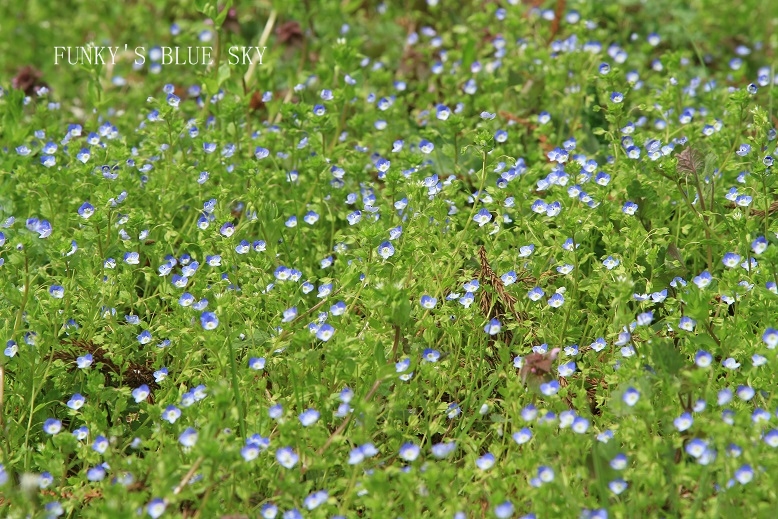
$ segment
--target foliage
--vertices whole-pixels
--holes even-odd
[[[770,516],[776,505],[778,430],[774,410],[778,240],[773,162],[776,146],[776,8],[769,2],[457,2],[264,1],[248,3],[178,2],[29,2],[20,12],[1,12],[0,69],[6,73],[0,102],[0,333],[6,345],[0,360],[0,511],[8,517],[695,517]],[[116,59],[85,63],[88,42],[116,48]],[[79,64],[55,56],[62,46],[82,50]],[[189,64],[168,64],[176,48]]]

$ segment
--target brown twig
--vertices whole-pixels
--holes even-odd
[[[175,488],[172,495],[178,495],[182,491],[184,487],[191,479],[194,475],[196,471],[204,460],[204,456],[200,456],[193,464],[189,471],[187,472],[179,483]]]

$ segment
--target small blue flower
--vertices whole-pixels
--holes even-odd
[[[336,330],[332,326],[327,323],[321,325],[316,333],[316,337],[320,340],[324,342],[328,341],[332,337]]]
[[[564,296],[560,292],[556,292],[549,298],[547,302],[550,307],[555,308],[559,308],[564,304],[565,300]]]
[[[203,312],[200,317],[201,323],[202,328],[206,330],[213,330],[218,326],[219,322],[218,318],[215,313],[211,312]]]
[[[144,384],[132,390],[132,395],[136,403],[142,402],[146,400],[150,394],[150,389],[148,385]]]
[[[57,299],[61,299],[64,297],[65,289],[60,285],[52,285],[49,289],[49,293],[51,297]]]
[[[735,472],[735,478],[741,485],[745,485],[754,479],[754,472],[751,466],[746,464],[737,469]]]
[[[168,405],[162,413],[162,419],[172,424],[176,422],[181,415],[182,414],[180,409],[174,405]]]
[[[79,410],[85,403],[85,398],[81,394],[77,393],[70,398],[71,399],[67,402],[67,406],[71,409],[75,410]]]
[[[385,242],[378,246],[378,255],[384,259],[388,259],[394,255],[394,246],[386,240]]]
[[[265,366],[266,362],[265,358],[261,357],[259,358],[253,357],[248,360],[248,365],[250,369],[259,370],[263,370]]]
[[[638,326],[646,326],[650,325],[653,320],[653,311],[648,311],[642,313],[637,316],[636,321]]]
[[[326,503],[329,496],[327,491],[321,490],[310,494],[305,498],[303,502],[303,506],[308,510],[313,510],[322,504]]]
[[[614,494],[619,495],[627,489],[628,485],[626,481],[620,478],[616,478],[618,479],[613,480],[608,483],[609,488]]]
[[[95,210],[94,206],[93,206],[88,202],[84,202],[79,208],[77,212],[83,219],[88,219],[94,214]]]
[[[299,415],[299,419],[302,425],[306,427],[310,426],[317,422],[320,417],[320,413],[314,409],[310,408]]]
[[[234,234],[235,230],[234,224],[230,222],[226,222],[221,226],[220,230],[220,234],[226,237],[230,237]]]
[[[147,514],[153,519],[158,519],[164,512],[166,508],[166,503],[164,499],[160,498],[154,498],[147,504],[146,509]]]
[[[722,262],[726,267],[731,268],[737,267],[740,262],[742,258],[739,254],[732,252],[727,252],[722,259]]]
[[[499,519],[510,519],[514,514],[515,508],[513,504],[509,501],[505,501],[495,506],[494,512],[496,517]]]
[[[742,156],[740,157],[745,156],[751,152],[751,147],[749,144],[743,143],[745,144],[741,144],[736,152],[737,155]]]
[[[430,154],[434,149],[434,144],[429,141],[425,139],[422,139],[419,144],[419,149],[422,153],[426,154]]]
[[[293,451],[291,447],[281,447],[276,452],[276,459],[280,465],[285,468],[290,469],[294,467],[299,460],[299,456]]]
[[[152,339],[152,335],[150,331],[146,330],[143,330],[137,337],[138,342],[142,345],[144,345],[150,343]]]
[[[61,421],[53,418],[49,418],[44,422],[43,427],[44,432],[51,435],[55,435],[59,433],[62,429],[62,425]]]
[[[435,444],[431,446],[431,452],[433,456],[439,459],[445,458],[452,454],[456,448],[456,444],[455,440],[450,442],[443,442]]]
[[[404,443],[399,449],[399,455],[402,459],[406,461],[411,462],[417,459],[420,453],[420,450],[419,446],[413,443]]]
[[[610,98],[612,102],[617,104],[621,103],[624,99],[624,95],[619,92],[615,91],[611,93]]]
[[[629,387],[624,393],[622,399],[625,404],[631,407],[635,405],[638,401],[640,397],[640,393],[636,388]]]
[[[431,296],[425,294],[421,297],[420,301],[420,305],[425,309],[429,310],[434,309],[437,303],[437,299]]]
[[[474,221],[479,224],[479,227],[483,227],[485,224],[489,223],[492,219],[492,215],[487,209],[483,208],[476,213],[473,218]]]
[[[628,459],[626,455],[622,453],[619,453],[609,462],[610,466],[615,470],[619,471],[623,470],[627,467],[628,463]]]
[[[87,469],[87,479],[92,482],[98,482],[103,480],[106,475],[106,470],[101,465]]]
[[[191,448],[197,443],[198,437],[198,433],[193,427],[189,427],[180,434],[179,439],[179,443],[185,447]]]
[[[497,318],[493,318],[485,325],[484,329],[485,333],[486,333],[492,336],[500,333],[501,329],[501,323]]]
[[[422,355],[423,359],[427,362],[434,363],[439,360],[441,355],[439,351],[431,348],[428,348],[423,351]]]
[[[79,369],[85,369],[91,366],[92,362],[93,362],[93,358],[92,354],[88,353],[86,355],[80,356],[76,359],[76,364]]]
[[[692,426],[693,422],[693,418],[691,414],[687,412],[685,412],[678,417],[674,419],[674,424],[677,430],[681,432],[688,430]]]

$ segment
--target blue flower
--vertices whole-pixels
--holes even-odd
[[[473,218],[474,221],[479,224],[479,227],[483,227],[486,224],[492,220],[492,215],[487,209],[483,208],[476,213]]]
[[[80,356],[76,359],[76,364],[79,369],[85,369],[91,366],[92,362],[93,362],[93,358],[92,354],[88,353],[86,355]]]
[[[234,234],[235,230],[234,224],[230,222],[226,222],[221,226],[220,230],[220,234],[226,237],[230,237]]]
[[[624,205],[622,209],[622,213],[629,215],[634,215],[638,208],[638,205],[633,202],[629,201],[627,201]]]
[[[212,312],[203,312],[200,319],[202,328],[206,330],[213,330],[218,326],[219,322],[218,317]]]
[[[136,403],[142,402],[146,400],[150,394],[150,389],[148,385],[144,384],[132,390],[132,395]]]
[[[742,258],[739,254],[732,252],[727,252],[722,259],[722,262],[726,267],[731,268],[737,267],[740,262]]]
[[[158,519],[164,512],[166,508],[166,503],[164,499],[160,498],[154,498],[147,504],[146,509],[147,514],[153,519]]]
[[[81,408],[85,403],[85,398],[80,394],[76,392],[70,399],[67,403],[67,405],[70,409],[77,410]]]
[[[499,519],[508,519],[513,517],[515,509],[514,505],[509,501],[505,501],[495,506],[494,512],[496,517]]]
[[[673,423],[678,431],[682,432],[688,430],[692,426],[693,422],[693,418],[691,414],[687,412],[685,412],[678,417],[674,419]]]
[[[267,503],[262,506],[260,510],[260,514],[263,519],[275,519],[278,513],[278,509],[276,505],[272,503]]]
[[[38,233],[40,239],[46,238],[50,236],[52,232],[52,228],[50,223],[46,220],[40,220],[37,218],[31,218],[26,220],[26,228],[31,231]]]
[[[426,154],[430,154],[434,149],[434,144],[429,141],[425,139],[422,139],[419,143],[419,149],[422,153]]]
[[[638,401],[640,397],[640,393],[636,388],[629,387],[624,393],[622,397],[623,402],[627,405],[631,407],[635,405]]]
[[[181,410],[174,405],[168,405],[162,413],[162,419],[172,424],[176,422],[181,415]]]
[[[88,202],[84,202],[79,208],[77,212],[82,218],[87,219],[91,217],[95,213],[95,208]]]
[[[755,390],[749,386],[740,385],[737,389],[736,393],[739,398],[744,401],[748,401],[752,399],[755,394]]]
[[[265,366],[266,362],[265,358],[261,357],[259,358],[253,357],[248,360],[248,365],[250,369],[259,370],[263,370]]]
[[[533,435],[531,430],[525,427],[520,430],[516,432],[512,435],[513,440],[518,444],[521,445],[530,441]]]
[[[323,490],[319,490],[310,494],[305,498],[303,502],[303,506],[309,511],[314,509],[326,502],[329,496],[327,491]]]
[[[198,439],[198,435],[197,431],[193,428],[189,427],[182,432],[179,437],[179,443],[185,447],[190,448],[196,444]]]
[[[427,362],[434,363],[439,360],[441,355],[439,351],[431,348],[428,348],[423,351],[422,355],[423,359]]]
[[[326,342],[332,337],[336,330],[332,326],[326,323],[320,326],[316,333],[316,338],[322,341]]]
[[[694,277],[693,281],[700,289],[705,288],[712,282],[712,277],[710,273],[706,270],[699,275]]]
[[[431,446],[431,452],[433,456],[440,459],[448,457],[456,448],[456,444],[455,440],[450,442],[443,442],[435,444]]]
[[[604,261],[603,259],[603,265],[609,270],[611,270],[620,264],[619,260],[614,258],[613,257],[609,255]]]
[[[551,396],[557,394],[560,388],[559,381],[553,380],[547,383],[546,382],[540,384],[539,388],[541,392],[544,396]]]
[[[624,95],[619,92],[615,91],[611,93],[610,98],[612,102],[617,104],[621,103],[624,99]]]
[[[320,416],[320,413],[314,409],[310,408],[299,415],[299,419],[302,425],[306,427],[310,426],[317,422]]]
[[[572,375],[576,370],[576,365],[575,361],[569,361],[569,362],[562,364],[558,367],[558,372],[559,376],[563,377],[567,377]]]
[[[493,318],[485,325],[484,329],[485,333],[486,333],[492,336],[500,333],[501,329],[501,323],[497,318]]]
[[[297,308],[295,307],[291,307],[283,311],[283,317],[282,321],[283,323],[290,322],[296,318],[298,313]]]
[[[695,355],[695,363],[698,367],[705,368],[709,367],[712,363],[713,359],[712,355],[706,351],[700,349]]]
[[[626,481],[620,478],[610,481],[608,484],[609,489],[615,494],[618,495],[622,493],[627,489],[628,485]]]
[[[98,466],[87,469],[87,479],[92,482],[98,482],[104,479],[106,475],[106,472],[103,466]]]
[[[558,308],[563,305],[565,301],[564,297],[560,292],[556,292],[549,298],[547,302],[550,307],[554,308]]]
[[[62,425],[61,421],[53,418],[49,418],[44,422],[43,427],[44,432],[51,435],[55,435],[59,433],[62,429]]]
[[[771,447],[774,448],[778,447],[778,429],[773,429],[768,432],[764,434],[763,438],[762,438],[765,443]]]
[[[420,453],[420,449],[418,445],[409,442],[403,444],[399,449],[398,455],[405,461],[411,462],[417,459]]]
[[[636,321],[638,326],[646,326],[650,325],[653,319],[653,311],[648,311],[642,313],[637,316]]]
[[[734,477],[741,485],[745,485],[751,481],[754,476],[754,472],[751,466],[746,464],[738,468],[735,472]]]
[[[736,152],[737,155],[742,156],[746,156],[751,151],[751,147],[749,144],[743,143],[745,144],[741,144]]]
[[[276,459],[280,465],[281,465],[285,468],[290,469],[294,467],[299,460],[299,456],[293,451],[291,447],[281,447],[276,452]]]
[[[92,450],[101,454],[105,453],[109,445],[108,439],[101,435],[98,435],[95,439],[92,446]]]
[[[614,470],[620,471],[625,469],[628,463],[628,459],[626,455],[622,453],[618,453],[609,463]]]
[[[420,305],[425,309],[431,310],[435,307],[437,303],[437,299],[431,296],[425,294],[421,297],[420,301]]]
[[[533,301],[537,301],[541,299],[545,294],[545,293],[541,287],[535,287],[529,291],[528,294],[528,298]]]
[[[762,340],[766,345],[768,349],[775,349],[778,344],[778,331],[774,328],[768,327],[765,331],[762,336]]]
[[[62,299],[64,297],[65,289],[60,285],[52,285],[49,289],[49,294],[50,294],[52,298],[58,299]]]
[[[247,443],[241,450],[241,455],[244,459],[244,460],[248,462],[253,460],[257,458],[261,452],[259,446],[252,443]]]

